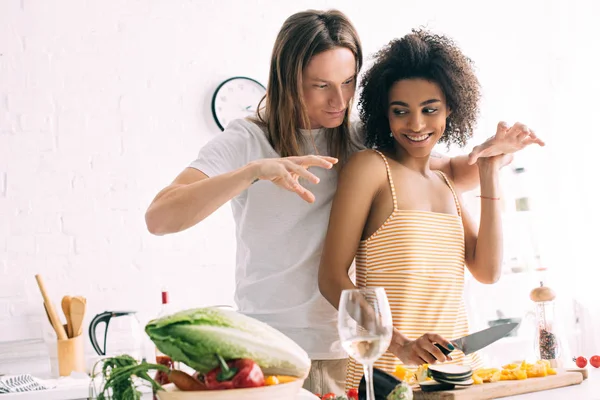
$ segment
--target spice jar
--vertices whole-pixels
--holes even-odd
[[[552,367],[559,367],[558,362],[560,354],[560,343],[557,332],[557,324],[555,312],[555,294],[553,290],[540,282],[540,286],[532,290],[530,294],[531,300],[535,303],[536,325],[536,333],[535,350],[538,358],[542,360],[548,360]]]

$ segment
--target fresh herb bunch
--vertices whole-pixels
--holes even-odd
[[[119,356],[106,358],[99,361],[94,365],[92,372],[92,380],[90,388],[90,398],[101,400],[141,400],[142,394],[139,390],[134,378],[136,377],[148,382],[154,391],[163,390],[162,386],[148,375],[148,371],[153,370],[160,370],[168,373],[169,368],[163,365],[147,363],[145,360],[140,363],[135,359],[128,355],[121,355]],[[103,381],[100,393],[95,397],[95,386],[94,382],[97,376],[101,376]],[[96,367],[101,363],[102,365],[101,371],[96,374]]]

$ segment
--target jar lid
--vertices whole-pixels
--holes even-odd
[[[550,287],[544,286],[543,282],[540,282],[540,286],[532,290],[530,294],[530,299],[535,302],[545,302],[554,300],[556,296],[554,291]]]

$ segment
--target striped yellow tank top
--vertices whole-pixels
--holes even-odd
[[[455,200],[458,215],[447,214],[425,211],[398,209],[395,189],[387,159],[379,152],[385,164],[394,204],[393,212],[384,223],[372,236],[360,242],[356,257],[356,286],[361,287],[384,287],[388,296],[395,328],[411,339],[415,339],[426,333],[437,333],[448,339],[458,338],[468,334],[468,323],[463,299],[465,255],[464,234],[459,203],[455,192],[446,176],[439,172],[447,184]],[[346,384],[347,388],[357,387],[363,374],[362,365],[350,358]],[[375,367],[391,372],[401,361],[388,351],[375,363]],[[452,363],[467,364],[474,368],[480,368],[479,357],[473,354],[466,356],[457,350],[452,353]]]

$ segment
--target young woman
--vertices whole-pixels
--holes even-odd
[[[478,109],[479,85],[469,60],[452,41],[445,37],[419,30],[391,43],[377,54],[374,66],[365,74],[359,103],[368,149],[354,154],[341,172],[333,205],[319,272],[319,287],[324,297],[337,309],[342,290],[355,287],[349,276],[349,269],[356,255],[356,287],[384,286],[392,308],[395,330],[389,351],[377,362],[376,367],[392,370],[400,362],[413,365],[450,360],[434,344],[440,344],[452,350],[449,340],[468,334],[467,318],[462,296],[465,264],[478,282],[493,283],[500,277],[502,258],[502,233],[499,198],[499,171],[505,156],[497,155],[478,159],[482,203],[479,229],[463,207],[452,177],[432,167],[431,151],[438,142],[464,145],[473,132]],[[362,375],[362,367],[350,360],[347,387],[356,387]],[[500,125],[498,136],[520,140],[527,135],[521,127],[506,128]],[[453,362],[476,364],[476,358],[456,352],[452,354]],[[533,143],[531,136],[524,143]]]
[[[161,235],[182,231],[198,223],[230,200],[236,225],[237,254],[235,302],[241,312],[270,324],[300,344],[313,359],[313,367],[305,385],[314,393],[341,392],[344,387],[346,356],[339,342],[336,326],[336,311],[319,293],[317,281],[319,262],[328,222],[331,203],[337,186],[337,171],[350,154],[361,148],[362,131],[358,122],[350,122],[350,105],[355,93],[356,79],[362,65],[362,49],[357,33],[347,17],[338,11],[311,11],[293,14],[284,23],[276,39],[272,55],[266,96],[258,115],[251,120],[236,120],[214,139],[201,149],[197,158],[174,181],[157,195],[147,210],[146,221],[150,233]],[[467,189],[477,185],[477,166],[468,164],[466,156],[453,159],[439,158],[432,160],[432,168],[446,171],[447,175]],[[473,154],[473,159],[482,152],[515,152],[524,145],[494,136]]]

